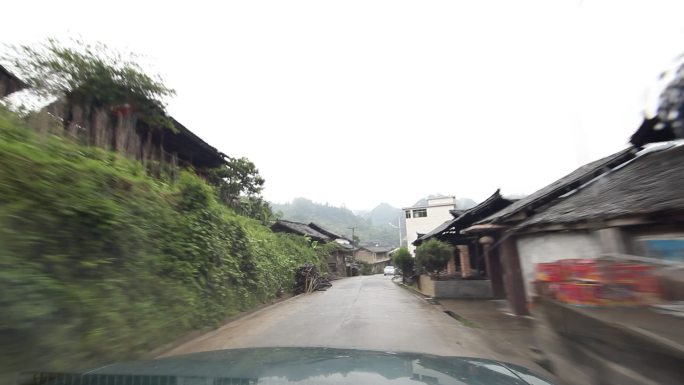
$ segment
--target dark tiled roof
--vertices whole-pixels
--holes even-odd
[[[658,151],[647,152],[628,163],[604,175],[577,191],[558,201],[521,224],[520,228],[535,225],[570,223],[597,220],[605,220],[623,217],[664,213],[673,214],[684,212],[684,146],[680,146]]]
[[[455,209],[453,210],[449,210],[449,213],[455,218],[457,218],[465,212],[467,210],[459,210]]]
[[[395,249],[391,246],[366,246],[364,247],[360,247],[360,249],[365,249],[374,253],[387,253]]]
[[[351,242],[351,240],[336,234],[318,225],[313,222],[310,222],[308,226],[317,231],[326,235],[330,238],[334,240],[335,239],[344,239]]]
[[[207,168],[214,168],[222,166],[226,164],[226,155],[222,153],[195,134],[175,119],[171,117],[177,132],[174,132],[170,129],[164,127],[164,132],[161,136],[162,145],[164,150],[170,152],[175,152],[179,158],[187,161],[196,167]]]
[[[0,98],[1,97],[5,96],[17,91],[27,88],[27,85],[20,79],[1,65],[0,66],[0,80],[6,79],[6,87],[3,91],[4,94],[0,94]]]
[[[297,234],[304,236],[308,236],[315,240],[320,241],[326,242],[332,239],[325,234],[324,234],[312,228],[308,224],[284,220],[276,220],[276,223],[271,226],[271,229],[276,232],[287,232]]]
[[[469,226],[479,219],[496,212],[510,205],[513,201],[503,198],[500,194],[500,190],[497,190],[494,194],[479,204],[465,211],[458,217],[443,223],[431,231],[417,239],[413,244],[418,245],[424,241],[437,236],[459,236],[461,230]]]
[[[562,195],[567,193],[577,188],[609,170],[633,158],[635,155],[636,150],[631,147],[617,153],[585,165],[577,169],[571,173],[543,188],[517,201],[505,208],[477,222],[477,224],[488,223],[499,223],[504,222],[512,216],[520,212],[525,212],[532,213],[549,204]]]
[[[433,237],[434,236],[443,232],[448,229],[451,224],[455,222],[459,218],[453,218],[455,219],[448,220],[444,222],[429,232],[425,234],[419,236],[412,244],[417,245],[421,243],[421,242]]]

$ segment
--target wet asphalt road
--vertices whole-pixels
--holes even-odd
[[[423,299],[393,283],[390,277],[375,275],[341,279],[333,282],[333,287],[327,291],[298,296],[263,309],[234,321],[165,353],[164,356],[223,349],[254,347],[299,347],[320,346],[371,350],[416,352],[443,355],[481,357],[523,363],[513,357],[501,357],[495,347],[483,339],[482,331],[465,325],[445,314],[440,306],[430,304]]]

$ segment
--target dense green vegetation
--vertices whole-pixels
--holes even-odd
[[[445,269],[448,262],[454,255],[453,248],[450,244],[432,238],[420,244],[416,249],[416,255],[415,264],[419,272],[433,273],[437,273]]]
[[[217,187],[220,201],[232,208],[239,214],[247,216],[261,221],[265,224],[273,222],[276,218],[272,211],[269,203],[262,198],[261,194],[265,180],[261,175],[253,162],[246,158],[228,158],[225,166],[211,171],[208,181]]]
[[[388,205],[382,205],[375,215],[371,212],[367,213],[366,218],[354,214],[350,209],[317,203],[305,198],[296,198],[291,203],[281,204],[272,204],[273,211],[280,214],[284,219],[306,223],[314,222],[342,236],[351,237],[350,227],[355,227],[355,234],[361,242],[377,241],[389,245],[399,245],[399,230],[387,224],[391,222],[396,225],[398,218],[403,218],[401,209],[392,208]],[[390,215],[386,209],[390,208]],[[394,218],[391,221],[386,218]],[[405,228],[404,223],[401,228]]]
[[[13,114],[0,109],[0,315],[0,383],[4,373],[30,369],[72,370],[135,357],[175,338],[189,330],[219,324],[225,317],[273,298],[280,289],[290,291],[295,268],[308,260],[325,269],[326,247],[311,245],[305,238],[273,233],[258,221],[237,214],[220,200],[218,190],[189,171],[182,172],[176,179],[150,178],[141,164],[114,152],[79,145],[59,136],[38,135]]]
[[[402,282],[406,283],[406,277],[414,275],[414,259],[407,248],[403,247],[394,253],[393,259],[394,265],[400,269],[402,273]]]

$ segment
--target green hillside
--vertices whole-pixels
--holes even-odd
[[[340,235],[351,238],[352,232],[351,227],[355,227],[355,234],[361,242],[377,241],[387,245],[397,246],[399,241],[398,230],[389,225],[388,221],[396,225],[401,210],[383,203],[363,216],[355,215],[350,209],[317,203],[305,198],[295,198],[291,203],[280,204],[271,203],[274,213],[281,213],[283,219],[306,223],[314,222]]]
[[[150,177],[142,163],[102,149],[83,146],[57,135],[39,135],[16,116],[0,108],[0,294],[0,330],[0,383],[5,383],[10,373],[39,368],[53,371],[78,370],[137,357],[194,329],[218,325],[228,316],[271,300],[282,290],[291,290],[295,269],[308,261],[325,267],[326,247],[313,248],[303,237],[274,233],[258,221],[237,214],[219,200],[217,189],[190,171],[184,171],[175,179]]]

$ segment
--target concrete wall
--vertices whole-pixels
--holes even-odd
[[[491,282],[488,280],[452,280],[448,281],[435,281],[434,284],[435,298],[469,298],[486,299],[493,298],[491,287]]]
[[[551,262],[563,259],[578,258],[589,258],[591,259],[599,257],[602,252],[602,248],[599,236],[594,233],[583,231],[542,233],[519,236],[516,241],[525,285],[525,291],[528,298],[534,294],[532,283],[535,278],[535,265],[538,263]]]
[[[436,198],[432,198],[428,199],[428,206],[449,205],[455,205],[455,196],[445,196],[447,197]]]
[[[426,295],[435,298],[471,298],[484,299],[493,298],[491,283],[489,280],[433,280],[427,275],[422,274],[419,279],[421,292]]]
[[[434,287],[434,281],[432,281],[428,275],[423,274],[419,276],[419,287],[421,292],[426,295],[434,298],[435,294]]]

